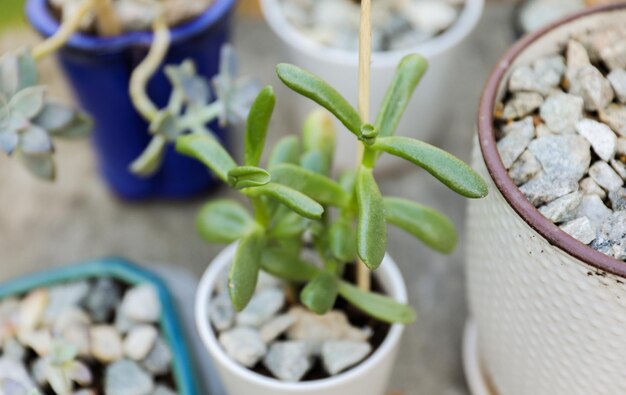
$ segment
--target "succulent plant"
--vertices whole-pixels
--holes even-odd
[[[83,137],[91,130],[92,123],[88,117],[77,111],[56,101],[48,99],[45,86],[38,85],[38,74],[35,61],[28,51],[20,51],[13,54],[6,54],[0,61],[0,149],[8,155],[17,155],[31,173],[40,178],[50,180],[55,178],[55,167],[53,159],[54,148],[53,138],[66,138],[71,139]]]

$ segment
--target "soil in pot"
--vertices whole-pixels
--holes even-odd
[[[502,161],[512,179],[530,202],[547,218],[576,239],[605,254],[626,261],[626,191],[624,184],[626,177],[626,44],[626,26],[622,24],[576,34],[563,44],[558,52],[538,58],[531,64],[520,65],[512,70],[502,102],[498,104],[495,113],[498,147]]]
[[[290,382],[319,380],[344,372],[364,360],[382,344],[390,329],[390,325],[371,318],[338,297],[334,310],[323,316],[316,315],[294,301],[290,295],[299,295],[300,288],[289,289],[279,280],[262,272],[256,292],[248,307],[238,314],[233,311],[227,292],[227,272],[222,275],[222,282],[213,295],[209,314],[211,323],[221,345],[227,354],[237,362],[262,375]],[[355,265],[349,265],[344,276],[346,280],[355,281]],[[372,290],[384,294],[381,284],[373,277]]]
[[[25,294],[0,300],[0,392],[9,395],[23,395],[36,388],[42,394],[57,394],[83,390],[87,394],[116,394],[123,393],[176,395],[174,378],[171,369],[172,353],[162,335],[159,325],[161,306],[156,289],[149,285],[130,286],[114,279],[104,277],[95,279],[69,282],[47,288],[40,288]]]

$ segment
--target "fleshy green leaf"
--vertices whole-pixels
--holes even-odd
[[[46,131],[40,127],[34,124],[30,124],[20,135],[20,139],[19,146],[22,151],[28,154],[34,154],[47,153],[52,151],[52,140]]]
[[[177,151],[185,155],[198,159],[208,167],[221,179],[225,182],[228,182],[228,172],[237,166],[235,162],[230,155],[215,138],[204,134],[193,134],[179,137],[176,142],[176,147]]]
[[[362,122],[358,113],[341,94],[326,82],[317,76],[294,65],[282,63],[276,67],[278,76],[289,88],[302,95],[309,98],[328,110],[352,132],[359,137]]]
[[[244,192],[250,196],[266,196],[276,200],[285,205],[295,212],[304,217],[311,219],[319,219],[325,210],[319,203],[300,192],[287,186],[273,182],[269,183],[269,184],[252,188],[243,189]]]
[[[180,126],[175,116],[168,110],[160,110],[152,121],[149,126],[149,131],[153,134],[157,134],[163,136],[167,141],[174,142],[180,135],[182,131]]]
[[[377,319],[389,323],[393,323],[410,324],[416,320],[416,313],[409,305],[400,303],[389,297],[376,293],[364,291],[342,280],[339,284],[339,294],[345,299],[360,310]]]
[[[323,166],[317,166],[323,169],[327,169],[321,174],[328,174],[332,165],[335,148],[335,130],[333,120],[324,109],[319,109],[312,112],[305,121],[302,134],[303,148],[306,156],[313,153],[320,156],[323,161]],[[303,163],[306,161],[303,157]]]
[[[372,270],[377,269],[384,257],[386,246],[386,225],[383,199],[373,175],[372,169],[361,166],[357,174],[356,185],[356,193],[358,208],[357,233],[357,251],[358,255],[368,268]]]
[[[239,239],[249,232],[255,223],[248,211],[237,202],[229,200],[215,200],[204,205],[199,212],[196,219],[196,227],[198,232],[204,240],[210,243],[229,243]]]
[[[152,138],[150,143],[138,158],[133,161],[130,165],[130,171],[134,174],[141,177],[147,177],[151,176],[157,172],[161,165],[164,155],[167,142],[161,135],[157,135]]]
[[[271,176],[266,170],[253,166],[241,166],[231,169],[228,173],[228,184],[235,188],[240,189],[265,185],[271,181]]]
[[[325,175],[330,174],[330,163],[321,151],[317,150],[309,151],[304,154],[301,159],[300,164],[302,168],[318,174]]]
[[[300,299],[303,304],[313,312],[320,315],[325,314],[333,308],[338,294],[338,279],[334,276],[327,272],[323,272],[318,275],[304,287],[300,294]]]
[[[30,119],[37,115],[43,109],[46,88],[42,86],[32,86],[24,89],[16,93],[10,100],[9,105],[12,109],[14,111],[18,113],[25,118]]]
[[[284,185],[299,191],[316,201],[322,204],[333,205],[339,207],[345,207],[349,205],[351,197],[340,185],[333,180],[325,176],[297,166],[289,164],[281,164],[270,169],[270,173],[274,182]]]
[[[19,153],[19,157],[22,162],[29,171],[32,174],[41,179],[49,181],[54,181],[56,174],[54,161],[51,153],[38,154],[27,154],[20,151]]]
[[[19,137],[17,132],[13,130],[2,130],[0,133],[0,150],[4,151],[6,154],[10,155],[16,148],[19,142]]]
[[[286,237],[291,237],[302,234],[306,228],[309,222],[309,220],[293,212],[289,211],[287,214],[282,216],[276,223],[271,230],[272,235],[279,238]],[[284,207],[283,205],[278,207]]]
[[[395,225],[408,232],[432,248],[440,252],[449,253],[453,251],[456,245],[457,239],[455,228],[451,221],[444,215],[433,209],[404,199],[387,197],[384,199],[386,219],[388,223]]]
[[[428,64],[427,60],[420,55],[416,54],[404,56],[396,70],[393,81],[389,87],[378,114],[375,125],[380,137],[390,136],[394,134],[408,104],[419,82],[426,71]]]
[[[37,84],[38,78],[38,74],[37,70],[36,63],[29,50],[22,50],[17,55],[17,63],[19,74],[19,78],[18,82],[17,89],[20,90],[33,86]]]
[[[264,149],[267,132],[274,108],[275,104],[275,95],[272,86],[267,86],[260,91],[251,108],[247,120],[245,138],[245,164],[249,166],[258,166]]]
[[[304,261],[296,255],[287,253],[281,248],[268,248],[263,251],[261,266],[263,270],[277,277],[294,282],[304,282],[309,281],[315,277],[321,270],[309,263]]]
[[[74,119],[75,115],[75,111],[70,107],[54,102],[47,102],[34,119],[33,122],[45,129],[51,132],[53,132],[63,128],[69,126]]]
[[[345,218],[341,218],[331,225],[329,232],[329,242],[331,251],[338,260],[345,263],[352,262],[356,259],[356,236],[351,222]]]
[[[426,143],[406,137],[386,137],[382,138],[378,138],[372,147],[377,150],[386,152],[393,155],[403,158],[423,168],[451,189],[460,194],[466,197],[473,198],[480,198],[485,197],[488,193],[488,187],[484,180],[466,164],[459,159],[443,150]]]
[[[254,293],[256,286],[261,263],[261,258],[264,248],[265,241],[264,234],[264,229],[257,226],[254,230],[242,237],[237,248],[229,275],[229,292],[233,306],[236,311],[242,311],[248,304]]]
[[[93,128],[93,121],[90,117],[83,113],[79,112],[76,115],[73,121],[67,126],[57,130],[51,132],[51,134],[57,137],[68,139],[78,139],[83,138],[89,135]]]
[[[357,172],[354,170],[347,170],[342,173],[339,177],[338,182],[347,193],[352,194],[353,191],[355,186],[356,180],[356,176]]]
[[[268,168],[284,163],[298,164],[300,159],[300,145],[296,136],[290,135],[282,138],[278,141],[273,150],[268,161]]]

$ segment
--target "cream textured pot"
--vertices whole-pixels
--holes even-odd
[[[285,383],[256,373],[234,362],[222,349],[209,322],[208,315],[210,302],[216,281],[220,278],[220,274],[230,265],[235,252],[236,244],[232,244],[222,251],[211,263],[201,279],[198,289],[195,308],[196,312],[196,323],[203,342],[213,359],[227,392],[232,395],[370,395],[383,395],[386,391],[388,381],[393,367],[404,326],[397,324],[392,326],[383,343],[366,360],[346,372],[331,378],[299,383]],[[399,302],[407,303],[407,292],[400,271],[390,256],[386,255],[385,259],[375,274],[388,294]]]
[[[371,109],[379,108],[399,62],[406,54],[419,53],[429,60],[429,68],[419,85],[398,129],[398,135],[406,135],[425,140],[431,140],[435,134],[446,132],[441,129],[442,114],[446,108],[445,101],[455,96],[455,87],[448,84],[450,74],[459,63],[459,51],[455,49],[473,30],[482,15],[484,0],[467,0],[465,7],[456,23],[444,33],[418,46],[397,51],[372,53]],[[279,0],[261,0],[264,15],[269,25],[282,42],[283,61],[289,62],[310,71],[326,80],[351,102],[356,104],[358,85],[358,53],[323,46],[304,34],[290,23],[282,12]],[[353,135],[349,133],[337,133],[338,145],[343,153],[337,159],[338,167],[344,167],[353,164],[356,157],[357,145]],[[292,111],[301,121],[316,105],[309,100],[295,94],[291,96]],[[390,163],[403,163],[389,156],[383,156],[380,161],[383,168]]]
[[[626,4],[586,11],[552,25],[520,41],[500,61],[489,80],[481,103],[478,122],[479,143],[475,150],[474,162],[481,175],[490,182],[490,195],[485,199],[474,201],[469,204],[467,277],[470,309],[478,331],[478,351],[484,373],[498,395],[626,395],[626,264],[604,255],[570,237],[546,219],[528,202],[509,177],[497,152],[493,126],[494,105],[501,97],[512,66],[527,63],[542,55],[554,52],[558,46],[564,44],[571,33],[613,24],[626,24]]]

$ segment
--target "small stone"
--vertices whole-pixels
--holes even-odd
[[[601,225],[612,212],[604,203],[598,195],[585,195],[582,199],[581,203],[578,207],[576,217],[587,217],[594,228],[598,230]]]
[[[60,333],[60,338],[66,343],[73,346],[77,348],[78,355],[85,357],[91,356],[91,345],[89,329],[88,325],[76,325],[67,327],[64,331]]]
[[[535,133],[537,138],[554,135],[556,134],[549,129],[545,124],[541,123],[542,124],[537,125],[535,129]]]
[[[219,337],[219,341],[227,354],[237,362],[247,367],[252,367],[266,354],[267,350],[266,346],[257,330],[247,327],[237,327],[234,329],[221,333]]]
[[[282,281],[276,277],[269,274],[261,270],[259,273],[256,287],[255,292],[259,292],[266,289],[271,288],[280,288],[284,285]]]
[[[3,357],[11,358],[16,361],[23,361],[26,355],[26,350],[22,344],[13,338],[8,338],[2,346]]]
[[[125,293],[121,306],[121,312],[127,317],[134,321],[146,323],[156,323],[159,319],[161,315],[161,306],[157,291],[151,284],[144,284],[134,287]]]
[[[133,320],[129,318],[123,313],[119,305],[116,310],[114,326],[121,334],[125,334],[129,332],[133,328],[142,323]]]
[[[99,323],[107,321],[112,317],[121,300],[122,291],[118,283],[114,280],[110,278],[99,278],[96,282],[85,301],[85,307],[90,314],[94,321]]]
[[[592,35],[591,42],[594,48],[594,50],[607,67],[611,70],[626,68],[626,27],[622,25],[614,25],[597,31]]]
[[[343,311],[337,310],[333,310],[321,316],[311,312],[301,307],[294,307],[290,309],[289,313],[295,316],[298,320],[287,330],[287,337],[291,340],[299,340],[317,342],[322,343],[329,340],[344,340],[365,341],[370,337],[371,331],[361,329],[354,327],[350,324],[346,315]]]
[[[512,179],[518,186],[526,182],[532,178],[536,175],[541,171],[541,165],[534,155],[527,150],[525,150],[515,163],[511,166],[509,170],[509,174]]]
[[[587,51],[583,45],[579,42],[575,40],[570,40],[568,43],[566,52],[567,54],[567,65],[566,76],[569,82],[575,79],[579,70],[583,67],[591,64]]]
[[[55,334],[60,334],[64,332],[69,328],[76,326],[87,326],[91,325],[91,318],[81,308],[77,307],[70,307],[62,312],[57,316],[52,324],[52,329]]]
[[[260,330],[260,335],[263,341],[267,344],[271,342],[277,338],[286,331],[289,327],[295,323],[296,317],[292,315],[287,313],[275,317],[263,325]]]
[[[609,106],[599,112],[599,116],[600,120],[610,126],[612,130],[622,136],[626,136],[626,106],[619,105],[615,104],[610,104]]]
[[[552,56],[550,57],[538,59],[532,66],[528,65],[519,66],[514,69],[509,80],[509,91],[516,92],[524,91],[537,92],[543,95],[548,95],[554,88],[558,86],[565,71],[565,62],[562,56]]]
[[[615,154],[617,141],[617,137],[613,131],[606,125],[602,123],[589,119],[580,120],[576,125],[577,132],[590,142],[591,146],[599,157],[606,162],[613,158]]]
[[[533,140],[529,145],[529,150],[537,159],[541,164],[544,172],[552,178],[558,178],[569,181],[573,180],[577,182],[587,173],[591,159],[590,145],[587,140],[580,136],[575,134],[570,134],[566,135],[557,135],[544,137]]]
[[[555,223],[565,222],[575,218],[577,207],[581,204],[583,195],[579,192],[574,192],[561,197],[539,208],[539,211],[548,219]]]
[[[90,287],[87,281],[80,281],[78,282],[67,283],[52,287],[49,290],[49,303],[44,315],[44,322],[50,324],[65,310],[72,307],[78,307],[84,300],[90,291]]]
[[[216,296],[211,300],[209,310],[209,318],[213,326],[220,332],[231,328],[234,324],[236,315],[230,298],[228,294],[223,293]]]
[[[177,395],[177,392],[170,388],[159,384],[152,393],[151,395]]]
[[[621,156],[626,156],[626,137],[618,137],[616,147],[616,153]]]
[[[612,159],[609,162],[611,166],[622,179],[626,179],[626,164],[620,160]]]
[[[596,195],[602,200],[606,198],[606,191],[600,187],[592,178],[589,177],[582,179],[579,185],[582,192],[587,195]]]
[[[299,382],[311,368],[313,364],[309,348],[306,342],[292,341],[286,341],[284,342],[278,342],[271,345],[267,354],[264,359],[264,364],[268,369],[277,379],[287,382]]]
[[[367,342],[345,341],[330,341],[323,343],[321,355],[323,364],[326,371],[332,376],[336,375],[350,367],[355,365],[360,362],[372,352],[372,346]]]
[[[100,325],[90,328],[91,352],[95,358],[104,363],[108,363],[120,360],[123,356],[123,349],[121,336],[113,326],[104,325]]]
[[[584,244],[589,245],[596,237],[596,233],[591,223],[587,217],[581,217],[566,223],[559,227],[567,233]]]
[[[454,23],[457,18],[457,10],[452,6],[437,0],[422,0],[418,2],[411,2],[407,5],[406,16],[417,29],[434,35],[447,29]]]
[[[19,312],[19,323],[20,331],[27,331],[35,329],[39,325],[43,318],[44,314],[49,302],[49,292],[45,289],[39,289],[31,292],[22,300]]]
[[[152,350],[142,362],[143,367],[152,374],[157,375],[161,375],[165,374],[171,370],[172,353],[167,343],[163,338],[159,337],[156,342]]]
[[[575,125],[583,118],[583,113],[584,101],[580,97],[559,92],[548,97],[542,105],[540,109],[540,115],[548,128],[557,134],[573,133],[575,129]]]
[[[125,360],[121,360],[106,367],[105,382],[105,395],[150,395],[154,389],[155,385],[153,378],[149,374],[133,361]]]
[[[616,69],[609,73],[607,77],[611,84],[616,95],[618,100],[623,103],[626,103],[626,70],[622,69]]]
[[[44,356],[49,354],[52,348],[52,337],[50,331],[46,329],[39,330],[23,331],[18,332],[18,336],[17,337],[20,343],[27,347],[32,349],[36,354],[40,356]]]
[[[91,371],[89,367],[85,364],[76,360],[71,363],[66,372],[68,376],[68,378],[82,386],[87,386],[93,384],[93,376]]]
[[[285,303],[285,294],[283,290],[278,288],[268,288],[254,294],[254,295],[245,309],[238,314],[236,319],[238,325],[243,326],[259,327],[266,322],[279,311],[281,310]]]
[[[626,259],[624,252],[624,248],[626,245],[626,211],[615,211],[612,215],[607,218],[602,225],[598,233],[598,237],[594,241],[592,245],[593,248],[607,255],[612,256],[618,259]]]
[[[0,359],[0,383],[9,380],[18,384],[27,390],[35,388],[35,384],[30,377],[27,370],[22,362],[1,356]],[[5,395],[11,395],[9,394],[2,394]]]
[[[614,93],[611,84],[595,66],[591,65],[586,65],[579,69],[574,79],[570,80],[569,93],[583,97],[585,109],[592,111],[596,111],[605,108],[614,99]]]
[[[560,197],[576,191],[578,187],[578,183],[572,179],[565,179],[555,176],[551,176],[544,173],[539,173],[541,174],[522,185],[519,189],[523,193],[530,203],[537,207],[550,202]]]
[[[619,188],[624,184],[624,181],[606,162],[598,161],[591,166],[589,170],[589,176],[595,180],[598,184],[606,190],[610,192]]]
[[[505,168],[510,168],[513,164],[526,149],[534,137],[534,127],[532,117],[527,117],[521,121],[512,123],[504,128],[504,137],[498,141],[497,146],[500,156]]]
[[[510,120],[519,119],[530,114],[539,108],[543,103],[543,98],[539,93],[533,92],[518,92],[506,103],[499,119]]]
[[[609,200],[611,201],[612,209],[616,211],[622,211],[626,210],[626,189],[622,188],[617,189],[617,190],[609,192]]]
[[[20,318],[21,302],[16,298],[11,297],[0,301],[0,344],[4,342],[5,340],[14,336],[18,330]]]
[[[139,361],[145,359],[154,346],[158,337],[158,332],[155,327],[148,325],[142,325],[134,328],[129,332],[124,341],[123,345],[124,353],[129,359]]]

